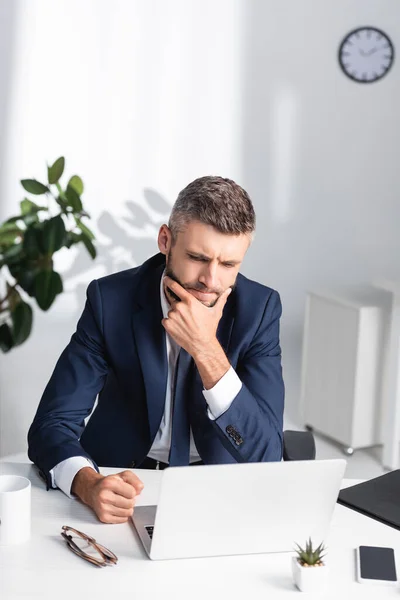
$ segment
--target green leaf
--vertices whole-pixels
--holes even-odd
[[[91,240],[93,240],[96,238],[95,237],[91,230],[78,218],[76,218],[76,224],[77,226],[81,231],[83,233]]]
[[[7,230],[0,230],[0,247],[8,247],[13,245],[16,240],[22,236],[23,232],[18,228],[14,226]]]
[[[4,224],[8,224],[15,223],[19,220],[22,220],[22,217],[20,215],[9,218],[4,223]]]
[[[84,191],[84,187],[82,179],[77,175],[73,175],[70,179],[68,183],[68,186],[72,187],[76,192],[80,197]]]
[[[36,180],[32,179],[26,179],[24,180],[20,180],[22,185],[26,191],[35,195],[39,195],[47,193],[50,189],[45,185]]]
[[[13,346],[13,340],[11,330],[8,324],[5,323],[0,326],[0,349],[4,352],[8,352]]]
[[[60,206],[64,214],[67,214],[69,206],[69,205],[66,199],[59,195],[56,199],[57,204]]]
[[[52,304],[56,296],[63,291],[63,286],[61,278],[59,274],[52,270],[45,270],[39,272],[35,278],[35,297],[39,307],[43,310],[48,310]]]
[[[42,239],[42,247],[45,253],[51,255],[58,250],[64,245],[66,231],[64,222],[60,214],[44,222],[43,226]]]
[[[51,167],[48,167],[48,180],[49,184],[55,184],[58,182],[64,171],[65,164],[65,160],[64,157],[59,157],[54,163]]]
[[[79,234],[72,232],[67,232],[66,237],[65,245],[68,249],[73,245],[82,241],[82,239],[81,234]]]
[[[31,227],[26,230],[24,237],[23,244],[23,249],[25,253],[30,259],[34,259],[38,258],[41,253],[40,242],[40,231],[35,227]]]
[[[29,214],[38,212],[42,210],[46,210],[45,207],[40,206],[30,200],[26,198],[25,199],[21,201],[20,206],[22,215],[24,216]]]
[[[36,212],[33,212],[28,214],[23,217],[23,220],[27,228],[34,224],[39,224],[39,220],[38,216]]]
[[[17,305],[15,309],[11,314],[13,325],[13,337],[14,345],[19,345],[23,343],[29,336],[32,328],[33,312],[31,306],[25,302],[21,300]]]
[[[81,236],[81,240],[84,244],[92,259],[95,259],[97,254],[96,248],[94,246],[90,238],[89,238],[84,234],[82,232]]]
[[[24,224],[28,226],[34,223],[38,223],[39,221],[37,214],[40,211],[47,211],[48,209],[44,207],[39,207],[36,209],[31,209],[33,210],[25,215],[20,215],[12,217],[5,221],[3,225],[7,225],[14,224],[20,222],[19,226],[20,228],[20,224]]]
[[[17,304],[22,301],[20,294],[16,287],[12,286],[7,282],[6,286],[8,299],[8,306],[11,312],[13,312],[14,311]]]
[[[0,254],[10,247],[12,247],[18,239],[23,237],[24,232],[15,222],[7,222],[7,221],[0,225]]]
[[[69,205],[73,208],[73,211],[79,213],[82,209],[82,203],[80,198],[78,194],[74,188],[69,185],[68,184],[66,191],[65,190],[65,195]]]
[[[4,232],[10,232],[17,231],[21,232],[22,230],[16,225],[16,221],[7,221],[0,225],[0,234]]]
[[[325,548],[323,546],[323,542],[321,542],[321,543],[315,551],[316,552],[319,554],[325,550]]]
[[[39,270],[37,264],[30,261],[23,260],[14,265],[10,265],[8,266],[11,276],[16,280],[18,284],[23,290],[27,292],[29,296],[34,296],[34,284],[35,278]]]
[[[22,243],[17,243],[19,244],[15,244],[3,252],[0,264],[1,267],[4,263],[5,264],[9,265],[19,261],[23,253],[23,247]]]

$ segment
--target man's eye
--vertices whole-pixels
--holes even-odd
[[[235,265],[227,263],[226,263],[223,265],[227,268],[233,268]]]
[[[189,258],[196,261],[205,262],[205,258],[204,260],[203,258],[189,255]]]

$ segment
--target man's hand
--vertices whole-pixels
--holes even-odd
[[[229,288],[222,293],[213,307],[208,307],[204,305],[178,283],[168,277],[164,277],[164,287],[169,289],[181,299],[181,302],[175,302],[168,314],[168,318],[162,320],[163,326],[179,346],[183,348],[195,359],[205,351],[218,345],[216,334],[217,328],[226,302],[232,288]]]
[[[94,510],[100,521],[104,523],[125,523],[133,513],[136,498],[143,489],[144,485],[138,477],[130,471],[126,470],[115,475],[103,476],[90,467],[83,467],[76,475],[72,484],[71,491]]]

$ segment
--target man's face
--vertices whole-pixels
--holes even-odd
[[[166,255],[166,274],[173,279],[206,306],[212,307],[227,288],[234,286],[239,269],[250,242],[250,236],[243,234],[235,235],[223,234],[212,227],[194,220],[188,224],[183,231],[178,234],[173,247],[170,229],[165,224],[160,229],[158,241],[160,251]],[[169,292],[168,299],[171,304],[174,300]]]

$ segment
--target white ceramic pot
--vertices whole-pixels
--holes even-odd
[[[306,567],[301,565],[298,561],[295,555],[292,559],[292,570],[294,582],[300,591],[305,592],[321,592],[325,590],[327,586],[328,574],[328,568],[325,564],[321,566]]]

